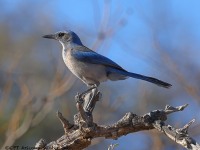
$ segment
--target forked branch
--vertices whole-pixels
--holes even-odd
[[[100,99],[101,95],[99,91],[95,88],[88,93],[83,95],[76,95],[78,113],[74,117],[74,123],[70,123],[69,121],[64,118],[60,112],[57,113],[57,116],[61,122],[63,126],[65,134],[61,137],[55,141],[51,142],[47,144],[42,138],[35,146],[39,149],[60,149],[79,150],[83,149],[87,147],[91,144],[91,140],[98,137],[103,137],[111,139],[116,139],[124,135],[140,131],[147,130],[156,129],[164,134],[175,142],[188,149],[196,150],[200,149],[199,144],[192,138],[188,134],[189,126],[195,121],[193,120],[187,124],[182,128],[176,129],[169,125],[165,125],[165,121],[167,120],[167,115],[175,112],[184,110],[188,105],[184,105],[177,107],[173,107],[168,105],[162,110],[154,110],[142,116],[139,116],[130,112],[126,113],[120,120],[115,123],[111,125],[97,125],[93,120],[92,112],[95,106],[96,102]]]

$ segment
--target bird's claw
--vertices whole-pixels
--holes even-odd
[[[80,94],[81,93],[77,93],[77,95],[75,97],[76,102],[79,103],[83,104],[85,96],[94,89],[98,88],[95,86],[93,87],[92,87],[89,89]],[[94,95],[93,96],[94,98]]]
[[[83,104],[84,100],[83,99],[82,94],[77,93],[77,95],[75,97],[76,102],[82,104]]]

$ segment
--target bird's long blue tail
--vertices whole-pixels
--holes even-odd
[[[166,88],[170,88],[172,85],[168,83],[155,78],[142,75],[134,73],[128,72],[124,70],[113,69],[112,67],[112,69],[110,68],[109,70],[111,73],[123,75],[125,76],[134,78],[139,79],[150,82],[159,86]],[[124,79],[126,78],[121,78]]]
[[[143,80],[156,84],[156,85],[161,86],[165,88],[168,88],[172,86],[172,85],[168,83],[155,78],[142,75],[134,73],[128,72],[127,71],[127,75],[134,78]]]

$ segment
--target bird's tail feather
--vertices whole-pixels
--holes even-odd
[[[172,86],[172,85],[166,82],[159,80],[155,78],[142,75],[134,73],[128,72],[126,72],[126,75],[134,78],[144,80],[155,84],[159,86],[161,86],[165,88],[168,88]]]
[[[166,88],[170,88],[172,85],[166,82],[159,80],[155,78],[142,75],[134,73],[129,72],[125,70],[121,70],[112,68],[107,68],[109,73],[112,73],[110,74],[109,75],[110,79],[113,80],[119,80],[126,79],[126,77],[130,77],[143,80],[147,81],[162,87]]]

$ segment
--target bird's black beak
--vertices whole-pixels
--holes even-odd
[[[44,38],[52,39],[56,39],[55,35],[54,34],[51,34],[42,36]]]

